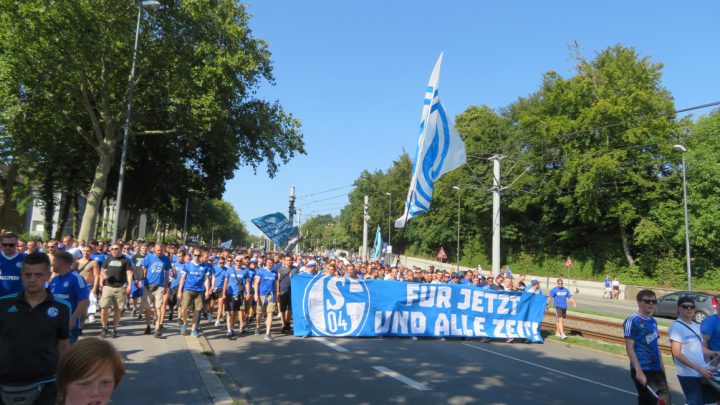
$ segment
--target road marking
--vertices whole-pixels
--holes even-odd
[[[349,350],[341,346],[322,337],[319,337],[314,339],[314,340],[318,341],[331,348],[338,352],[348,352]]]
[[[431,388],[425,385],[407,377],[397,372],[382,366],[373,366],[374,369],[381,372],[402,382],[418,390],[424,391],[431,390]]]
[[[543,369],[569,377],[601,386],[607,388],[632,395],[633,396],[637,396],[637,393],[629,391],[608,385],[594,381],[581,377],[576,376],[559,370],[544,366],[524,360],[507,355],[496,352],[467,343],[461,343],[464,345],[483,351],[520,362],[529,365]]]

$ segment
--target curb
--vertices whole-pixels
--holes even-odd
[[[211,403],[215,405],[224,405],[247,404],[246,400],[233,399],[228,390],[221,380],[220,375],[225,373],[220,367],[214,367],[209,357],[214,356],[214,352],[204,336],[196,337],[185,336],[186,343],[190,351],[195,365],[201,377]]]

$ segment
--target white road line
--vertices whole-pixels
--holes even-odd
[[[407,377],[397,372],[382,366],[374,366],[373,368],[408,385],[417,390],[426,391],[432,389],[425,385]]]
[[[314,340],[318,341],[331,348],[338,352],[348,352],[349,350],[341,346],[322,337],[318,337],[313,339]]]
[[[569,377],[587,382],[607,388],[632,395],[633,396],[637,396],[637,393],[629,391],[594,381],[584,378],[573,375],[559,370],[544,366],[524,360],[520,359],[507,355],[496,352],[467,343],[461,343],[464,345],[483,351],[520,362],[529,365],[543,369]]]

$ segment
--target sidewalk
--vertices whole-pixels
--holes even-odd
[[[165,326],[165,332],[161,338],[155,338],[151,335],[144,335],[145,322],[130,317],[126,315],[122,320],[117,339],[108,338],[117,348],[126,364],[127,372],[122,382],[114,392],[112,402],[118,404],[210,404],[217,403],[212,400],[203,379],[192,356],[204,356],[196,344],[194,348],[189,348],[185,337],[179,335],[179,328],[175,320]],[[101,337],[99,317],[91,324],[86,324],[83,337]]]

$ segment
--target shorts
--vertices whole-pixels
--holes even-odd
[[[164,302],[164,298],[165,288],[161,286],[150,286],[146,285],[143,292],[142,297],[142,305],[145,310],[156,309],[162,308]]]
[[[566,318],[567,310],[567,308],[561,308],[556,306],[555,309],[557,318]]]
[[[670,393],[666,379],[665,373],[662,371],[655,371],[643,370],[644,373],[647,379],[647,385],[651,387],[656,392],[660,398],[664,398],[667,404],[671,403]],[[656,405],[658,401],[650,394],[646,387],[641,384],[636,378],[634,369],[630,370],[632,380],[635,385],[638,392],[638,404],[643,405]]]
[[[605,291],[608,292],[609,292],[613,289],[610,287],[605,287]]]
[[[612,286],[613,290],[619,291],[620,287],[618,286],[613,286],[613,288]]]
[[[168,295],[168,304],[171,308],[176,306],[178,303],[177,295],[179,290],[179,286],[174,286],[176,287],[172,287],[168,290],[165,291]]]
[[[210,299],[214,301],[216,301],[222,298],[223,294],[222,288],[216,288],[211,292]]]
[[[249,294],[244,297],[244,303],[245,311],[248,312],[255,306],[254,294]]]
[[[269,313],[271,314],[275,311],[276,305],[275,301],[272,299],[274,298],[272,293],[266,295],[262,295],[259,297],[260,299],[257,303],[257,309],[258,315],[264,315]]]
[[[715,403],[718,396],[716,391],[709,385],[703,381],[703,378],[699,377],[677,376],[686,399],[686,405],[702,405],[710,403]]]
[[[288,292],[282,293],[280,294],[278,302],[278,306],[280,311],[283,312],[287,310],[291,310],[292,308],[291,298],[291,294],[288,290]]]
[[[203,307],[203,302],[204,294],[201,292],[191,291],[187,290],[183,291],[181,303],[183,309],[187,309],[192,302],[194,305],[194,311],[200,311]]]
[[[224,301],[225,309],[230,312],[238,312],[244,309],[243,301],[243,297],[242,293],[237,295],[227,295]]]
[[[124,309],[127,304],[127,288],[123,286],[118,287],[106,286],[108,285],[102,287],[102,294],[100,300],[100,308],[109,308]]]

